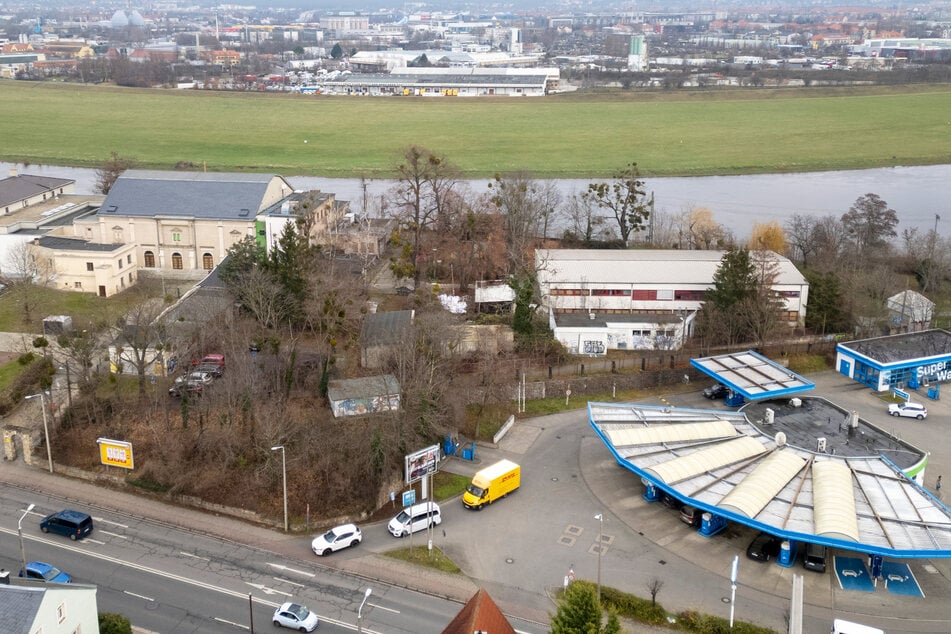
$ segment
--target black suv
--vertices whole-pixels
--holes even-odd
[[[730,389],[721,384],[717,383],[706,388],[702,391],[702,395],[706,398],[712,400],[726,397],[729,390]]]
[[[781,546],[781,539],[766,533],[760,532],[749,545],[746,552],[747,558],[757,561],[765,562],[779,555]]]

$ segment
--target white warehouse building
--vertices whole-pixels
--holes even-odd
[[[605,354],[608,349],[679,349],[692,332],[694,321],[724,255],[725,251],[540,249],[536,251],[536,266],[542,310],[547,312],[555,337],[575,354]],[[808,282],[790,260],[773,252],[758,252],[774,262],[776,277],[773,288],[785,301],[784,321],[791,326],[803,326],[808,298]]]

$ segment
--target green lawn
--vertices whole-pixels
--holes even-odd
[[[74,329],[92,328],[98,323],[107,322],[111,324],[114,318],[123,313],[126,307],[137,301],[141,301],[141,295],[129,291],[107,298],[101,298],[93,294],[62,291],[41,287],[33,287],[31,296],[36,304],[31,313],[31,319],[26,322],[22,305],[15,290],[11,290],[5,293],[0,300],[0,332],[18,332],[41,333],[43,329],[43,318],[53,315],[68,315],[72,317]]]
[[[367,98],[130,89],[63,84],[3,81],[0,93],[0,160],[21,163],[98,166],[114,151],[147,167],[170,169],[181,161],[219,171],[240,170],[272,171],[288,175],[391,177],[401,149],[414,143],[444,154],[470,177],[485,177],[497,172],[525,169],[540,177],[602,177],[634,160],[646,175],[688,175],[853,169],[893,165],[951,163],[951,85],[842,89],[755,90],[575,95],[514,99]]]

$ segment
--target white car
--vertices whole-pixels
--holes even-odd
[[[317,628],[318,624],[318,617],[306,607],[298,603],[287,602],[276,609],[273,616],[273,625],[278,626],[285,627],[303,632],[311,632]]]
[[[888,411],[890,415],[895,416],[910,417],[922,420],[927,417],[928,412],[924,404],[909,402],[904,403],[893,403],[888,406]]]
[[[209,372],[197,371],[193,371],[185,376],[180,376],[175,379],[175,384],[178,385],[184,384],[193,385],[209,385],[214,380],[214,376]]]
[[[333,528],[312,540],[312,550],[316,555],[321,556],[349,547],[355,546],[362,541],[362,535],[360,529],[353,524],[345,524]]]

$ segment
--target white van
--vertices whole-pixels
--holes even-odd
[[[832,634],[885,634],[884,630],[877,628],[839,619],[835,619],[831,630]]]
[[[388,523],[388,530],[394,537],[402,537],[441,523],[440,507],[434,502],[424,502],[404,509]]]

